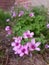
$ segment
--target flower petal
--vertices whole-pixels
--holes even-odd
[[[47,43],[45,46],[46,49],[49,48],[49,45]]]
[[[14,54],[19,54],[16,52],[14,52]]]
[[[35,50],[40,51],[40,48],[35,48]]]
[[[25,31],[30,34],[30,31],[29,30]]]
[[[25,53],[26,54],[28,55],[28,50],[26,50]]]
[[[42,42],[38,42],[34,45],[36,45],[37,48],[41,43]]]
[[[35,35],[34,34],[34,32],[31,32],[31,36]]]
[[[17,47],[14,47],[13,50],[16,51],[18,50]]]
[[[22,57],[24,54],[25,53],[20,53],[20,57]]]
[[[15,46],[15,42],[13,42],[12,41],[11,46]]]
[[[26,39],[28,38],[26,35],[22,36]]]
[[[35,44],[35,38],[30,41],[32,42],[30,43]]]

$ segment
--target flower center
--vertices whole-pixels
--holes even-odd
[[[27,37],[30,37],[29,33],[28,35],[27,33]]]
[[[35,49],[35,45],[32,45],[31,48],[34,49]]]
[[[25,51],[25,49],[22,49],[23,54]]]
[[[16,46],[20,45],[18,44],[20,43],[16,43]]]

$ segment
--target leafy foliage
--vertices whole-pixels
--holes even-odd
[[[43,46],[44,46],[46,41],[49,37],[47,33],[47,28],[46,27],[48,19],[47,18],[47,12],[45,8],[43,7],[36,7],[32,9],[32,11],[26,12],[28,11],[24,11],[24,15],[20,17],[16,18],[18,19],[14,21],[16,22],[15,25],[13,27],[13,33],[18,36],[21,36],[25,31],[29,30],[34,32],[35,33],[34,38],[35,36],[36,40],[42,42],[41,48]],[[31,17],[29,16],[30,12],[33,12],[34,13],[34,17]],[[48,37],[47,38],[47,36],[48,36]]]
[[[4,12],[1,8],[0,10],[0,25],[1,27],[5,27],[5,26],[9,24],[6,22],[6,19],[10,18],[10,13],[8,12]]]
[[[41,33],[45,32],[46,28],[46,22],[47,24],[46,18],[47,17],[41,14],[40,16],[39,14],[34,16],[35,17],[31,17],[30,18],[29,13],[25,12],[27,13],[23,13],[25,14],[17,19],[19,20],[17,20],[15,25],[13,27],[14,33],[16,33],[18,35],[22,35],[23,32],[27,30],[29,30],[34,31],[36,36],[40,35]],[[35,11],[34,13],[36,13]]]

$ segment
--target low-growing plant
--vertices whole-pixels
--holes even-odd
[[[29,30],[34,32],[35,34],[34,38],[35,36],[36,38],[36,39],[41,41],[42,43],[42,47],[44,45],[46,41],[46,36],[48,35],[47,30],[48,31],[46,26],[48,21],[47,20],[47,12],[45,8],[44,7],[38,8],[37,7],[33,8],[34,9],[30,12],[25,11],[27,12],[24,11],[24,14],[21,16],[17,18],[18,19],[14,21],[16,22],[15,25],[13,27],[13,33],[18,36],[21,36],[25,31]],[[31,17],[29,14],[32,13],[35,15]],[[47,37],[47,39],[48,39],[48,38]],[[48,37],[49,37],[49,36],[48,36]]]
[[[41,45],[39,46],[43,50],[45,47],[46,42],[49,40],[49,25],[48,22],[49,22],[46,8],[43,7],[36,7],[32,9],[31,11],[28,11],[28,10],[20,10],[20,11],[15,11],[15,10],[12,10],[12,14],[11,14],[12,16],[11,16],[12,18],[11,18],[11,21],[14,24],[10,26],[12,27],[12,32],[14,36],[18,36],[16,37],[16,41],[18,44],[17,40],[19,36],[22,36],[23,33],[26,31],[28,31],[28,30],[31,31],[28,33],[30,35],[30,32],[34,32],[34,38],[35,38],[35,40],[37,43],[38,41],[41,42]],[[30,41],[30,39],[28,40],[28,39],[26,39],[24,40],[24,38],[23,38],[22,43],[21,43],[23,47],[22,48],[24,48],[24,46],[26,43],[25,43],[27,41],[27,42]],[[13,49],[14,51],[17,50],[17,47],[16,47],[15,42],[12,43],[12,46],[15,45],[14,47],[14,49]],[[9,34],[10,33],[11,34],[11,31],[9,31],[10,29],[9,29],[10,27],[6,28],[7,33]],[[14,53],[17,54],[17,51]],[[21,41],[21,40],[18,40],[18,41]],[[17,45],[19,45],[17,44]],[[19,54],[19,52],[18,53]],[[27,33],[26,33],[27,34]],[[20,39],[20,38],[19,38]],[[34,42],[33,42],[34,43]],[[21,46],[21,45],[20,45]],[[18,46],[19,47],[19,46]],[[26,47],[25,47],[26,48]],[[39,50],[39,49],[38,49]],[[18,50],[19,51],[19,50]],[[24,51],[24,50],[23,50]],[[23,56],[23,55],[22,56]]]

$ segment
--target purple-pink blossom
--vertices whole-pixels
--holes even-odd
[[[23,38],[32,38],[34,34],[34,32],[30,32],[28,29],[27,31],[23,33]]]
[[[15,48],[20,48],[21,44],[22,37],[14,37],[13,40],[14,38],[14,42],[11,43],[11,46],[13,46],[15,50]]]
[[[20,18],[24,13],[24,11],[20,11],[18,15]]]
[[[34,13],[30,13],[29,15],[30,17],[34,17]]]
[[[10,26],[6,26],[5,29],[5,31],[9,31],[10,30]]]
[[[14,41],[14,42],[11,43],[11,46],[19,46],[21,42],[22,39],[18,38],[17,37]]]
[[[49,28],[49,24],[47,24],[47,28]]]
[[[49,45],[47,43],[45,46],[46,49],[49,48]]]
[[[19,56],[21,57],[25,55],[28,55],[28,49],[26,45],[25,45],[21,47],[20,50]]]
[[[6,19],[6,22],[9,22],[10,20],[11,19]]]
[[[18,41],[16,42],[12,42],[11,45],[13,48],[13,50],[15,54],[19,54],[20,52],[21,45]]]
[[[10,26],[6,26],[5,29],[5,30],[7,33],[7,35],[5,36],[11,35],[12,32]]]
[[[14,12],[16,11],[12,12],[12,17],[16,17],[16,12]]]
[[[35,42],[35,38],[34,40],[33,38],[29,44],[29,49],[30,51],[34,51],[35,50],[40,51],[40,48],[38,46],[42,43],[38,42]]]
[[[27,31],[23,33],[23,36],[15,37],[13,37],[13,41],[14,40],[11,44],[11,45],[13,48],[14,54],[17,54],[21,57],[25,55],[28,55],[30,51],[35,51],[33,50],[40,51],[39,44],[40,46],[41,42],[35,42],[35,41],[34,37],[32,40],[32,38],[34,34],[34,33],[29,31],[28,29]],[[23,45],[21,44],[23,39],[23,41],[28,38],[31,38],[31,41],[23,42],[27,44]]]
[[[15,43],[16,42],[12,42],[11,45],[12,47],[13,45],[13,50],[16,51],[16,49],[19,49],[21,45],[19,42]]]

